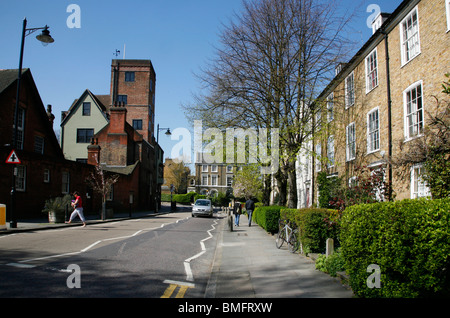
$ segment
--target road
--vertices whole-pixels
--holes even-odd
[[[90,225],[85,228],[77,227],[14,234],[0,237],[0,297],[132,297],[159,298],[163,297],[194,298],[203,297],[211,270],[217,238],[220,216],[216,215],[212,218],[192,218],[190,212],[186,211],[146,218]]]

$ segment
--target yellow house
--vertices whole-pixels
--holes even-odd
[[[357,166],[366,166],[372,169],[383,169],[385,180],[391,183],[397,199],[424,197],[430,195],[429,189],[420,177],[424,172],[420,164],[401,174],[391,161],[407,149],[408,143],[417,138],[422,138],[429,114],[435,113],[437,105],[435,97],[442,97],[441,92],[446,73],[450,73],[450,0],[404,0],[392,14],[382,13],[374,20],[372,36],[349,62],[340,65],[336,70],[336,76],[319,97],[322,106],[320,114],[317,118],[321,123],[310,149],[314,156],[310,156],[309,166],[311,171],[311,191],[307,192],[309,205],[317,203],[317,172],[326,171],[329,177],[338,176],[351,183]]]
[[[106,102],[110,95],[101,95],[97,96],[87,89],[79,98],[75,100],[70,108],[67,112],[63,112],[61,126],[61,145],[65,158],[69,160],[87,163],[88,155],[87,147],[90,143],[92,137],[109,123],[107,109],[101,101],[103,98]]]

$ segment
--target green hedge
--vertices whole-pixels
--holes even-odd
[[[296,225],[299,230],[300,240],[305,254],[310,253],[324,253],[326,249],[326,242],[327,238],[333,238],[335,243],[335,247],[339,246],[339,228],[337,223],[330,221],[337,215],[337,211],[328,209],[308,208],[302,209],[283,209],[280,214],[280,218],[289,220]]]
[[[184,204],[189,205],[194,201],[195,196],[199,195],[198,194],[194,192],[189,192],[191,193],[183,194],[173,194],[172,197],[172,201],[174,201],[180,204]],[[164,202],[170,202],[171,200],[171,195],[169,194],[161,194],[161,201]]]
[[[356,296],[363,297],[450,297],[450,277],[449,273],[450,263],[450,199],[435,200],[417,199],[352,206],[344,211],[341,223],[341,239],[342,253],[345,260],[345,268],[350,277],[350,284]],[[380,266],[381,276],[381,288],[369,288],[367,282],[373,272],[367,272],[367,267],[372,264]]]
[[[281,206],[262,206],[260,207],[256,207],[252,217],[253,220],[268,232],[273,233],[278,232],[278,223],[280,216],[280,210],[286,208]]]

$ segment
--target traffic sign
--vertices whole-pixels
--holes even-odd
[[[12,150],[6,161],[6,163],[11,164],[21,164],[21,162],[16,153],[15,154],[15,150]]]

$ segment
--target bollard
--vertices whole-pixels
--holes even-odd
[[[6,205],[2,204],[0,204],[0,230],[6,230]]]
[[[326,257],[327,257],[333,254],[334,252],[334,240],[332,238],[328,238],[326,241]]]
[[[233,217],[231,213],[228,217],[228,225],[230,232],[233,232]]]

